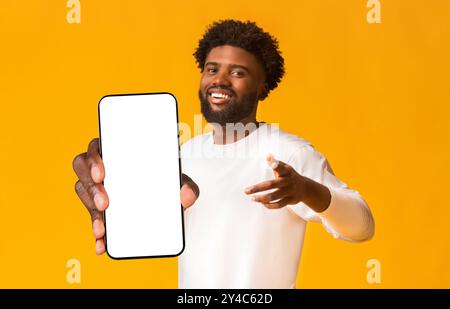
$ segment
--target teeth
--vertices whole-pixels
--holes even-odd
[[[220,93],[213,93],[215,92],[211,93],[211,96],[214,98],[220,98],[227,99],[230,97],[226,94]]]

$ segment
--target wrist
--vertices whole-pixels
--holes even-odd
[[[325,186],[311,179],[307,179],[305,189],[305,196],[302,201],[309,207],[317,213],[324,212],[330,206],[331,200],[331,193],[329,189]]]

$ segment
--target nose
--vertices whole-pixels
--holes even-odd
[[[212,85],[215,86],[225,86],[229,87],[231,86],[231,82],[229,78],[228,73],[224,70],[219,70],[214,76],[212,81]]]

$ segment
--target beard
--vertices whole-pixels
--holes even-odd
[[[216,123],[224,127],[228,123],[232,123],[234,124],[239,122],[243,119],[251,115],[254,110],[256,106],[258,101],[257,96],[257,92],[255,91],[247,94],[238,100],[234,94],[232,98],[228,104],[222,109],[216,111],[212,109],[211,105],[212,104],[208,102],[207,91],[204,96],[199,88],[199,92],[198,92],[201,105],[201,112],[205,119],[210,123]]]

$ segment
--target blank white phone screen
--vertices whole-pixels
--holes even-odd
[[[102,158],[105,169],[104,186],[109,198],[109,206],[105,212],[106,236],[106,248],[109,256],[116,259],[132,258],[175,256],[180,254],[184,247],[183,214],[180,199],[180,173],[177,104],[175,97],[167,93],[119,95],[106,96],[100,100],[99,107],[100,141]]]

